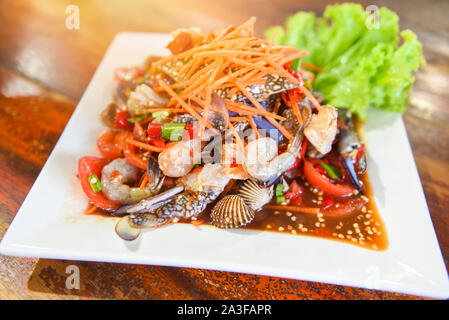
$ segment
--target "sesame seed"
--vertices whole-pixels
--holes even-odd
[[[294,230],[291,230],[292,235],[293,234],[296,234],[297,233],[296,230],[292,229]]]
[[[338,234],[338,236],[340,239],[344,239],[344,235],[342,234]]]
[[[284,231],[284,228],[283,227],[279,227],[278,230],[280,231]]]
[[[292,230],[294,228],[290,225],[288,225],[287,228],[288,230]]]
[[[267,225],[266,226],[267,229],[271,229],[273,227],[269,224]]]
[[[337,208],[341,207],[340,206],[340,204],[338,203],[334,206]]]
[[[292,213],[287,211],[286,214],[286,215],[290,217],[291,215],[292,217]]]
[[[303,227],[303,224],[299,224],[298,227],[300,229],[304,228]]]
[[[351,235],[353,233],[352,230],[348,230],[347,233],[347,234]]]
[[[325,223],[321,223],[320,227],[322,228],[326,227]]]
[[[361,210],[363,213],[366,213],[367,210],[365,206],[363,206]]]
[[[315,226],[319,228],[320,227],[320,223],[318,221],[317,223],[316,221]]]
[[[296,217],[294,216],[292,216],[291,219],[292,221],[296,221]]]

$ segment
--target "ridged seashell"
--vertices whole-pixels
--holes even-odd
[[[255,211],[259,211],[264,205],[270,202],[273,196],[273,186],[267,188],[263,188],[258,185],[254,180],[248,180],[244,182],[239,191],[240,196],[251,209]]]
[[[221,199],[215,206],[212,210],[210,217],[213,225],[219,228],[238,228],[246,225],[254,219],[255,215],[254,211],[246,205],[245,201],[238,195],[232,194],[234,195],[228,195]]]

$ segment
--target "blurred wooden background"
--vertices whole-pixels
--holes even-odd
[[[232,24],[237,25],[253,15],[257,17],[257,31],[259,35],[270,25],[283,23],[286,16],[300,10],[310,10],[321,14],[326,4],[334,1],[298,0],[235,0],[219,1],[141,0],[123,1],[113,0],[81,1],[1,0],[0,5],[0,238],[4,234],[57,140],[114,35],[120,31],[169,32],[180,27],[198,26],[205,30],[211,30]],[[0,256],[0,299],[196,299],[411,299],[418,298],[400,294],[268,277],[182,268],[17,258]],[[361,1],[366,6],[371,4],[386,5],[400,16],[402,29],[409,28],[416,32],[423,43],[428,66],[418,74],[409,110],[404,116],[407,129],[437,235],[447,266],[449,255],[449,102],[449,1],[392,0],[378,1]],[[79,265],[81,272],[81,290],[66,290],[65,285],[65,267],[70,264]],[[80,10],[80,30],[68,30],[65,25],[67,5],[77,5]]]

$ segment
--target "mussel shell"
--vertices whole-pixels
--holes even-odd
[[[231,228],[238,228],[246,225],[254,219],[255,215],[254,211],[246,205],[245,201],[238,195],[232,194],[234,195],[228,195],[221,199],[215,206],[212,210],[210,217],[213,225],[217,227],[226,229]]]
[[[240,188],[238,193],[239,195],[251,209],[255,211],[259,211],[266,204],[272,200],[273,194],[273,186],[268,187],[264,188],[258,185],[259,184],[252,180],[246,180]]]

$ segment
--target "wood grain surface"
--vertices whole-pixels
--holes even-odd
[[[114,35],[121,31],[169,32],[180,27],[198,26],[207,31],[233,24],[239,24],[251,16],[257,16],[257,31],[260,36],[264,29],[273,24],[281,24],[286,16],[300,10],[310,10],[321,14],[326,4],[334,1],[288,0],[273,1],[253,0],[202,1],[198,0],[130,1],[31,1],[1,0],[0,5],[0,238],[4,234],[51,151]],[[20,258],[0,256],[0,299],[251,299],[420,299],[409,295],[261,276],[182,268]],[[402,29],[409,28],[416,32],[423,43],[428,66],[418,73],[409,109],[404,116],[408,133],[430,211],[446,265],[449,258],[449,90],[449,1],[434,1],[402,0],[398,1],[362,1],[365,6],[370,4],[385,5],[397,12],[400,17]],[[80,266],[81,286],[79,290],[69,290],[65,288],[66,266],[72,264]],[[70,30],[65,27],[66,7],[72,3],[80,8],[80,30]]]

